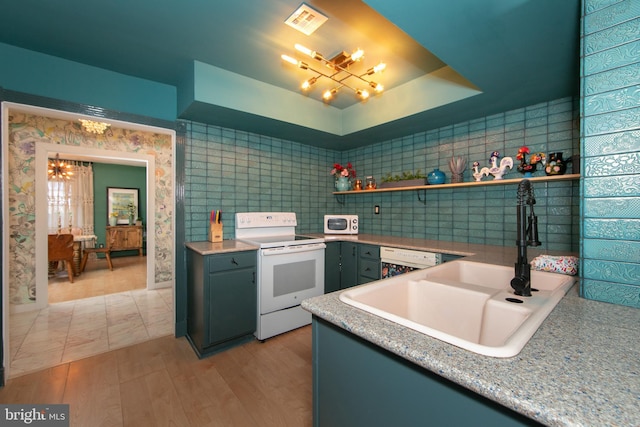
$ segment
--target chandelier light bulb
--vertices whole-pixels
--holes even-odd
[[[306,55],[307,55],[313,58],[313,59],[322,60],[324,59],[322,55],[316,51],[312,51],[312,50],[300,44],[295,44],[295,49],[301,52]]]
[[[362,98],[364,100],[366,100],[370,95],[368,91],[363,89],[358,89],[356,92],[356,94]]]
[[[363,58],[364,54],[364,51],[361,49],[357,49],[351,56],[351,60],[354,62],[358,61]]]
[[[285,61],[297,66],[298,65],[298,61],[295,59],[287,55],[283,54],[282,56],[281,54],[281,58]]]
[[[383,71],[386,67],[386,65],[384,62],[380,62],[379,64],[373,67],[373,69],[374,73],[378,73]]]
[[[374,90],[374,91],[379,93],[383,91],[384,90],[384,86],[378,83],[372,81],[368,83]]]
[[[295,44],[295,49],[305,54],[306,55],[313,57],[313,51],[300,44]]]
[[[309,79],[302,83],[301,87],[303,90],[307,90],[317,81],[317,77],[313,77]]]
[[[335,89],[326,90],[323,94],[323,99],[327,101],[333,98],[333,96],[337,93],[337,89],[333,88]]]

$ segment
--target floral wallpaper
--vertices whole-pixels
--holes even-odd
[[[172,222],[173,210],[172,143],[172,135],[110,127],[101,135],[89,133],[82,129],[80,122],[51,118],[18,112],[9,112],[8,177],[7,201],[9,212],[9,250],[8,254],[9,274],[9,299],[12,304],[25,304],[34,302],[29,298],[35,295],[35,211],[35,161],[36,143],[48,143],[143,154],[155,157],[155,230],[147,230],[155,233],[155,283],[171,281],[174,274],[173,267]]]

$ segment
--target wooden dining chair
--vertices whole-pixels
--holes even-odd
[[[105,256],[109,270],[113,270],[112,260],[110,255],[111,251],[109,248],[84,248],[83,252],[84,252],[81,262],[80,267],[80,272],[84,272],[85,267],[90,253],[103,253]]]
[[[74,279],[74,268],[73,264],[74,248],[73,250],[74,236],[71,234],[48,234],[48,262],[63,261],[65,262],[70,282],[73,283]]]

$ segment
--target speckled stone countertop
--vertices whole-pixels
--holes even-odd
[[[257,250],[258,246],[253,245],[235,240],[224,240],[221,242],[211,242],[207,241],[189,242],[185,243],[186,247],[202,255],[210,255],[222,253],[235,252],[253,250]]]
[[[324,238],[326,242],[337,241],[351,241],[359,243],[372,244],[376,245],[445,253],[463,256],[476,261],[481,262],[489,257],[494,257],[499,256],[499,261],[504,260],[507,265],[512,265],[515,261],[516,247],[514,242],[514,247],[491,246],[487,245],[423,239],[389,236],[367,234],[351,235],[334,235],[316,234],[312,233],[305,235]]]
[[[638,326],[640,322],[640,310],[581,298],[576,284],[560,302],[517,356],[504,359],[478,355],[430,337],[345,304],[337,298],[341,291],[303,301],[302,306],[315,315],[439,375],[541,423],[552,426],[640,426],[640,347],[638,343]],[[360,235],[335,237],[326,236],[328,240],[356,240],[361,243],[370,243],[467,255],[470,260],[511,266],[515,260],[516,249],[489,246]]]

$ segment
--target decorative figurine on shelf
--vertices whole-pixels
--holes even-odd
[[[488,172],[485,174],[489,175],[490,174],[494,176],[494,180],[499,180],[503,179],[503,175],[507,172],[506,168],[508,167],[510,170],[513,166],[513,159],[510,157],[505,157],[501,160],[499,166],[497,163],[498,158],[500,157],[500,153],[498,151],[494,151],[491,155],[491,168],[482,168],[481,172]]]
[[[516,158],[520,163],[516,169],[521,173],[523,173],[525,178],[533,177],[531,176],[536,170],[538,162],[544,165],[545,161],[545,154],[540,152],[531,155],[528,164],[525,156],[531,152],[527,146],[523,146],[519,148]]]
[[[457,157],[453,156],[449,161],[449,166],[452,173],[451,180],[452,183],[458,183],[463,182],[463,174],[466,167],[466,160],[462,157]]]
[[[562,152],[558,152],[549,154],[549,159],[546,165],[545,170],[546,175],[550,176],[555,175],[563,175],[566,171],[567,163],[571,161],[571,159],[564,161]]]
[[[368,190],[373,190],[377,188],[377,186],[375,178],[372,176],[367,176],[366,179],[365,189]]]
[[[437,168],[436,167],[433,171],[428,174],[427,175],[427,182],[431,185],[433,185],[444,184],[445,182],[446,177],[444,173]]]
[[[487,174],[488,170],[487,168],[483,168],[482,171],[479,171],[479,167],[480,165],[478,161],[473,162],[473,176],[476,182],[477,182],[481,181],[482,177]]]

